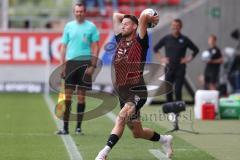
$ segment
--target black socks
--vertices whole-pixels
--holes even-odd
[[[71,101],[67,100],[65,100],[65,108],[66,106],[63,118],[64,123],[64,127],[63,127],[65,131],[68,131],[69,127],[69,120],[71,109]]]
[[[111,134],[107,142],[107,146],[110,146],[108,147],[113,148],[116,143],[118,142],[119,138],[117,135],[113,134]]]
[[[152,138],[151,137],[150,141],[159,141],[160,139],[160,135],[158,133],[154,132],[154,134]]]
[[[71,101],[67,100],[66,99],[65,104],[66,107],[63,118],[64,123],[64,127],[63,127],[65,131],[68,131],[69,127],[69,120],[71,109]],[[85,110],[85,103],[81,104],[77,104],[77,128],[80,128],[81,130],[81,126],[83,117],[83,113]],[[79,114],[80,113],[82,114]]]
[[[83,114],[85,110],[85,103],[80,104],[79,102],[77,105],[77,127],[75,128],[80,128],[81,129],[82,120],[83,118]]]

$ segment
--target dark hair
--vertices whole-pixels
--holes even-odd
[[[75,6],[84,7],[85,12],[86,10],[86,5],[85,1],[80,0],[76,2],[75,5]]]
[[[175,19],[172,21],[179,23],[182,28],[183,24],[181,19]]]
[[[125,14],[127,15],[124,15],[123,19],[126,18],[130,19],[131,21],[137,25],[138,25],[138,18],[137,20],[136,16],[132,15]]]

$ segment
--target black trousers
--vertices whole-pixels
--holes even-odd
[[[171,102],[174,101],[173,97],[173,93],[175,93],[176,101],[181,101],[182,99],[182,88],[184,83],[186,70],[186,65],[184,64],[179,64],[177,65],[167,65],[165,75],[165,80],[171,83],[172,83],[173,87],[173,92],[171,92],[166,95],[167,101],[167,102]]]

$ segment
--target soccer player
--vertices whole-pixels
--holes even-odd
[[[82,3],[77,3],[74,7],[75,20],[68,23],[65,26],[62,38],[61,53],[62,57],[60,62],[66,67],[63,67],[62,76],[65,77],[65,93],[66,97],[65,104],[66,108],[63,119],[64,123],[63,129],[58,131],[57,134],[64,135],[69,133],[69,120],[71,109],[71,103],[72,95],[76,89],[78,102],[77,107],[77,119],[76,134],[82,134],[81,125],[83,117],[83,113],[85,109],[85,96],[86,90],[90,90],[92,85],[91,82],[91,76],[93,73],[97,63],[97,59],[99,52],[99,48],[98,44],[99,38],[99,32],[96,27],[93,23],[85,19],[86,11],[86,6]]]
[[[151,141],[157,142],[162,145],[168,157],[172,157],[171,156],[173,152],[172,147],[172,141],[173,137],[170,135],[160,135],[153,130],[149,128],[143,128],[140,119],[140,110],[146,102],[147,96],[147,89],[143,77],[143,71],[147,53],[149,41],[147,30],[148,23],[157,22],[158,20],[158,16],[151,16],[146,14],[142,14],[138,20],[135,16],[131,15],[126,15],[119,13],[113,13],[113,25],[115,34],[115,38],[117,42],[117,46],[113,62],[115,77],[114,76],[115,81],[114,84],[116,92],[118,93],[120,104],[121,109],[117,117],[114,128],[113,128],[105,146],[98,154],[95,160],[105,160],[109,153],[116,144],[121,137],[124,131],[126,124],[132,132],[134,138],[138,138],[145,139]]]
[[[219,76],[220,66],[222,62],[223,64],[223,58],[220,50],[217,46],[216,41],[217,43],[217,37],[214,35],[210,35],[208,39],[208,43],[210,48],[208,50],[210,54],[211,59],[207,63],[204,73],[204,76],[205,88],[209,90],[215,90],[217,89],[217,85]]]

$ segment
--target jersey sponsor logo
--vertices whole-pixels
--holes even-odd
[[[179,39],[179,43],[184,43],[184,39],[180,38],[182,39]]]
[[[217,53],[217,50],[216,49],[212,49],[211,52],[213,55]]]

